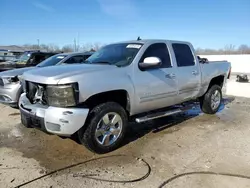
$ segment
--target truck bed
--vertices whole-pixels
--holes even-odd
[[[207,63],[203,64],[202,63],[200,67],[201,69],[201,81],[204,85],[208,85],[211,79],[218,76],[225,76],[226,79],[228,74],[228,73],[230,70],[230,66],[231,66],[229,62],[227,61],[210,61]],[[223,93],[225,93],[226,88],[226,84],[224,84],[223,87]]]

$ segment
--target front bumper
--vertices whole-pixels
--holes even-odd
[[[86,120],[89,112],[89,109],[77,108],[62,108],[40,105],[42,104],[31,104],[27,97],[26,98],[26,93],[23,93],[20,98],[19,103],[19,107],[21,114],[22,118],[23,118],[27,119],[30,124],[31,122],[31,126],[33,126],[41,129],[46,132],[62,136],[71,136],[83,126],[84,126]]]
[[[20,95],[21,90],[21,86],[18,82],[17,84],[11,84],[3,86],[0,86],[0,103],[6,104],[10,105],[17,104],[18,98],[19,94]]]

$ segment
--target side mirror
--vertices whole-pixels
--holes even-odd
[[[139,63],[139,67],[144,70],[146,69],[150,69],[159,67],[162,63],[161,59],[157,57],[147,57],[147,59],[146,57],[142,63]]]

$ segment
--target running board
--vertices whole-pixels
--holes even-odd
[[[178,109],[171,110],[162,112],[158,112],[153,114],[147,115],[143,117],[139,117],[134,120],[138,123],[140,123],[145,122],[151,120],[167,116],[179,113],[184,111],[184,109],[182,109],[178,108]]]

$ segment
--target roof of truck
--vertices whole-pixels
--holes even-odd
[[[140,40],[131,40],[127,41],[115,42],[118,43],[139,43],[143,44],[148,43],[165,42],[176,43],[190,43],[186,41],[171,40],[165,39],[142,39]]]

